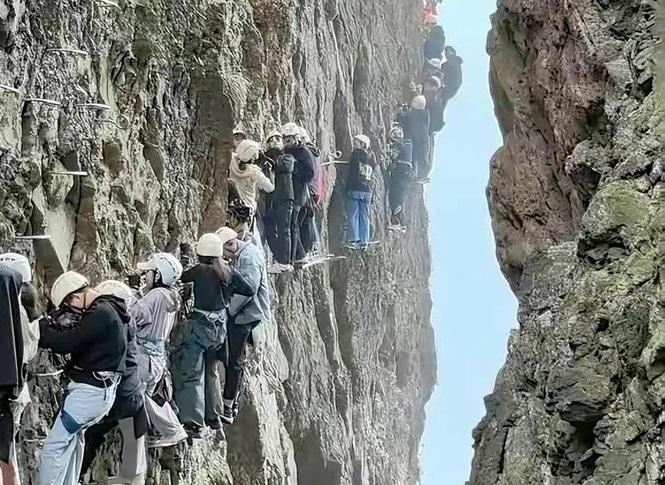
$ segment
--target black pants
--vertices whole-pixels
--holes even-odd
[[[311,200],[308,205],[302,209],[302,213],[300,229],[301,233],[301,241],[304,253],[307,254],[311,252],[317,240],[316,233],[314,208]]]
[[[300,260],[306,257],[301,238],[301,225],[306,214],[307,208],[304,206],[298,206],[294,206],[291,222],[291,260],[294,261]]]
[[[294,209],[292,200],[286,200],[274,204],[270,219],[271,227],[266,226],[268,241],[276,261],[282,264],[291,264],[292,238],[291,232],[292,218]]]
[[[391,211],[391,223],[403,225],[403,207],[411,180],[412,171],[408,164],[397,163],[392,169],[389,184],[389,204]]]
[[[260,323],[258,322],[247,324],[236,324],[231,321],[228,325],[227,339],[228,345],[228,362],[226,368],[226,373],[223,397],[225,401],[236,400],[241,389],[246,361],[246,345],[253,329]]]

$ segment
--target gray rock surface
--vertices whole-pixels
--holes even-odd
[[[276,123],[303,122],[326,154],[338,149],[349,153],[352,135],[361,130],[370,136],[378,156],[395,108],[404,98],[420,66],[422,38],[418,21],[418,0],[207,0],[94,0],[83,2],[64,0],[0,0],[0,159],[0,248],[29,252],[36,262],[38,283],[43,290],[65,269],[78,270],[97,280],[124,274],[154,250],[176,251],[180,242],[191,242],[202,232],[219,227],[226,219],[226,180],[233,126],[241,120],[258,140]],[[415,484],[419,478],[418,451],[424,424],[424,406],[435,383],[435,360],[428,281],[430,270],[426,213],[420,188],[415,188],[408,206],[412,230],[401,239],[385,233],[385,186],[380,172],[374,209],[375,235],[384,244],[345,260],[272,279],[274,320],[268,329],[268,344],[261,354],[253,353],[239,421],[227,431],[228,447],[221,436],[208,436],[192,448],[151,455],[151,484]],[[40,439],[45,436],[62,392],[57,377],[35,377],[31,382],[35,402],[25,413],[21,433],[25,483],[34,483]],[[342,252],[343,198],[332,169],[327,176],[329,209],[323,214],[323,237],[333,252]],[[91,480],[101,480],[117,468],[118,447],[112,444],[95,465]],[[31,368],[37,374],[54,370],[53,359],[44,353]],[[31,244],[14,240],[15,235],[48,234],[52,239]],[[67,169],[88,171],[84,178],[53,174]]]
[[[474,433],[475,449],[470,485],[578,485],[655,485],[665,481],[663,434],[663,331],[665,327],[662,272],[664,191],[662,182],[663,124],[662,47],[659,40],[664,23],[662,2],[640,1],[555,1],[502,0],[494,17],[489,49],[492,59],[492,85],[505,143],[492,162],[492,175],[488,191],[500,262],[519,300],[518,327],[510,337],[508,358],[497,379],[494,393],[486,398],[487,414]]]

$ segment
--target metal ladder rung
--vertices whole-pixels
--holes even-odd
[[[17,89],[13,87],[6,85],[0,84],[0,90],[1,90],[14,93],[15,94],[20,95],[20,91]]]
[[[89,54],[88,52],[81,50],[77,49],[63,48],[50,48],[52,49],[47,49],[46,53],[54,53],[58,52],[63,53],[68,53],[77,55],[88,56]]]
[[[59,107],[61,106],[61,103],[57,101],[43,98],[26,98],[25,101],[28,102],[40,103],[52,106]]]
[[[111,110],[111,108],[109,105],[98,103],[81,103],[76,105],[81,108],[95,110],[93,109],[102,110]]]
[[[48,172],[45,172],[49,175],[54,175],[73,176],[79,176],[83,177],[89,175],[88,172],[84,171],[52,171]]]
[[[46,234],[41,234],[43,235],[33,235],[15,236],[14,240],[15,239],[18,240],[46,240],[51,239],[51,236]]]

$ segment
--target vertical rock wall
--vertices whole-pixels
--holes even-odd
[[[470,481],[471,485],[510,484],[656,485],[665,481],[665,450],[663,440],[665,295],[661,268],[665,251],[663,160],[663,52],[660,35],[664,26],[662,1],[552,1],[502,0],[495,15],[488,48],[492,58],[491,83],[504,144],[492,161],[492,174],[488,193],[501,265],[519,300],[518,327],[510,336],[508,360],[499,374],[494,393],[486,398],[487,414],[474,433],[476,452]]]
[[[0,0],[0,248],[29,252],[36,262],[38,281],[45,289],[64,269],[74,269],[97,279],[123,275],[154,250],[176,250],[179,242],[194,240],[201,232],[219,227],[225,221],[226,177],[233,125],[241,120],[259,140],[273,124],[295,121],[305,125],[326,154],[338,149],[349,152],[353,133],[365,131],[379,156],[393,112],[420,67],[422,38],[418,0],[210,0],[206,1],[172,0]],[[376,235],[384,244],[344,261],[273,279],[274,320],[268,329],[268,344],[261,355],[253,354],[239,422],[227,429],[228,451],[220,436],[208,436],[192,448],[151,455],[150,483],[217,484],[412,484],[417,482],[419,441],[424,421],[424,407],[436,379],[428,281],[430,271],[426,214],[420,189],[414,189],[408,208],[413,230],[400,240],[384,233],[385,210],[384,181],[379,173],[373,217]],[[21,432],[25,482],[33,484],[40,440],[45,435],[60,395],[57,377],[43,376],[31,380],[35,402],[26,413]],[[323,216],[323,236],[332,251],[342,252],[343,198],[333,169],[327,177],[329,209]],[[100,480],[117,468],[117,448],[112,446],[94,467],[93,479]],[[52,359],[43,353],[31,371],[41,373],[54,370]],[[15,240],[15,235],[48,234],[52,238],[31,244]],[[88,171],[88,177],[57,175],[63,170]]]

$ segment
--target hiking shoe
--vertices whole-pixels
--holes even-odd
[[[182,427],[176,434],[172,436],[152,438],[148,440],[148,448],[163,448],[173,446],[178,444],[188,438],[188,434]]]
[[[223,424],[221,420],[222,419],[217,418],[216,420],[212,421],[206,421],[206,425],[212,430],[218,430],[222,428]]]
[[[203,437],[203,433],[201,428],[197,426],[191,426],[185,425],[184,427],[185,433],[189,440],[198,439],[202,439]]]
[[[227,424],[233,424],[235,417],[236,414],[234,412],[233,407],[225,405],[223,413],[221,419]]]

